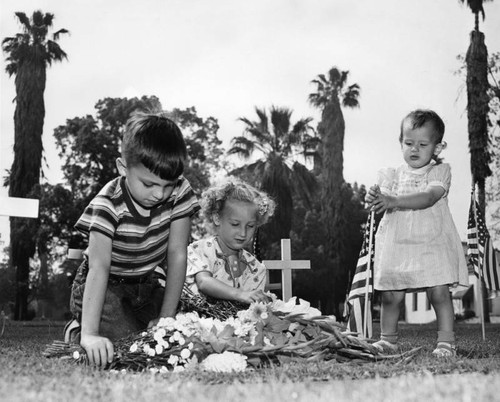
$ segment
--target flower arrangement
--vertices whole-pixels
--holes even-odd
[[[155,327],[141,333],[124,338],[115,343],[115,358],[107,368],[113,370],[149,371],[162,373],[180,371],[196,366],[202,369],[220,372],[243,371],[249,366],[257,367],[270,361],[281,362],[296,358],[311,360],[328,360],[335,359],[340,362],[355,359],[367,361],[407,357],[417,351],[415,349],[405,354],[387,356],[380,353],[368,340],[362,339],[353,333],[343,332],[344,328],[336,322],[334,316],[322,316],[318,310],[311,307],[308,302],[294,298],[286,303],[274,297],[271,303],[253,303],[247,309],[237,311],[235,315],[224,319],[200,315],[197,311],[181,312],[174,318],[162,318]],[[78,363],[87,362],[84,350],[78,345],[57,341],[47,347],[44,355],[48,357],[64,357]]]

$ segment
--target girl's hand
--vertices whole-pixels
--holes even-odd
[[[395,197],[384,195],[380,193],[377,196],[371,203],[371,208],[378,214],[390,209],[393,209],[395,206]]]
[[[248,304],[250,304],[254,302],[262,302],[266,303],[271,301],[271,298],[261,290],[257,290],[255,291],[241,291],[237,301]]]
[[[365,202],[371,207],[373,202],[375,201],[377,197],[380,193],[380,189],[378,185],[375,185],[371,187],[365,197]]]
[[[80,345],[84,348],[88,356],[89,364],[98,367],[105,368],[105,366],[113,361],[114,351],[113,345],[109,339],[98,335],[84,334],[82,332]]]

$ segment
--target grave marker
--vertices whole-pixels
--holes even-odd
[[[281,239],[281,260],[264,260],[263,263],[268,270],[282,270],[282,298],[286,303],[292,296],[292,270],[297,269],[310,269],[310,260],[291,260],[291,243],[290,239]]]

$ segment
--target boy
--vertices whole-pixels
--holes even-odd
[[[135,113],[127,123],[122,144],[121,157],[117,159],[117,166],[120,176],[108,183],[89,204],[75,226],[81,232],[89,236],[88,248],[84,252],[85,259],[79,268],[73,284],[71,299],[71,310],[77,323],[81,325],[80,343],[87,353],[90,364],[103,367],[113,359],[113,345],[111,341],[154,325],[160,317],[174,316],[185,279],[186,269],[186,255],[192,215],[198,211],[199,206],[190,184],[182,175],[187,154],[186,147],[182,134],[175,123],[160,113]],[[153,274],[156,266],[162,266],[166,271],[166,286],[164,292]]]

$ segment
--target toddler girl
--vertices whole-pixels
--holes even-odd
[[[251,244],[257,227],[267,222],[268,218],[273,215],[275,204],[264,192],[258,190],[246,183],[235,179],[229,179],[219,185],[210,188],[203,193],[201,203],[203,216],[210,223],[215,235],[196,241],[188,246],[188,261],[186,283],[195,294],[201,293],[205,295],[221,299],[232,300],[249,304],[253,302],[268,301],[268,296],[263,292],[266,281],[266,267],[261,263],[249,252],[244,248]]]
[[[366,199],[369,205],[378,213],[385,212],[375,238],[374,287],[382,293],[381,320],[381,339],[374,344],[380,350],[397,351],[399,306],[406,293],[425,289],[436,314],[438,330],[437,345],[432,354],[439,357],[455,355],[454,314],[449,286],[468,285],[468,273],[462,245],[446,201],[451,181],[450,165],[440,162],[438,155],[447,145],[442,141],[445,127],[443,121],[435,112],[427,110],[416,110],[407,115],[401,123],[400,141],[405,164],[395,169],[384,169],[379,172],[378,185],[371,188]]]

